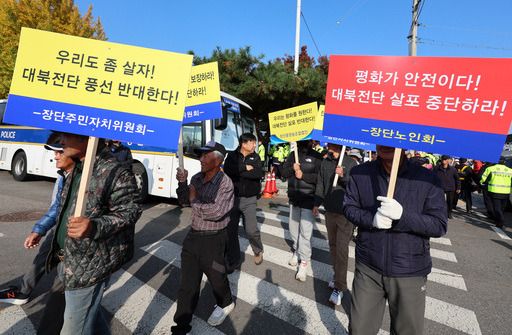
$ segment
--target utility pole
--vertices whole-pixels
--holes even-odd
[[[301,0],[297,0],[297,6],[296,27],[295,48],[294,73],[297,75],[298,73],[299,66],[299,62],[300,34],[300,28],[301,8]]]
[[[418,11],[421,0],[413,0],[412,20],[411,33],[409,37],[408,35],[409,41],[409,56],[416,56],[417,54],[417,38],[418,16]]]

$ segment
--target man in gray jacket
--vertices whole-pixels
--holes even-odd
[[[329,156],[322,161],[315,192],[315,205],[313,209],[313,214],[318,217],[318,207],[323,204],[326,211],[326,225],[328,234],[329,246],[334,272],[334,280],[330,281],[329,286],[333,291],[330,297],[329,301],[336,305],[340,305],[343,294],[347,289],[348,246],[352,232],[353,226],[343,215],[343,199],[345,195],[345,191],[349,178],[350,170],[358,164],[354,159],[345,155],[342,162],[341,166],[338,166],[339,159],[342,147],[336,144],[328,143]],[[336,186],[333,187],[333,182],[336,173],[339,177]]]

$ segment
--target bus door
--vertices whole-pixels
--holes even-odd
[[[240,105],[236,102],[232,100],[222,97],[223,109],[223,118],[226,122],[220,127],[215,125],[213,132],[213,141],[220,143],[225,147],[227,151],[235,150],[238,146],[238,140],[239,136],[243,133],[242,122],[240,111]]]

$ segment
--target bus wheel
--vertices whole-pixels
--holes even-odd
[[[11,169],[11,170],[14,180],[18,181],[22,181],[26,179],[27,177],[27,161],[26,154],[23,152],[19,152],[14,158],[12,162]]]
[[[139,189],[141,202],[145,201],[148,195],[148,180],[147,173],[143,165],[139,162],[135,162],[132,167],[132,172],[134,173],[138,189]]]

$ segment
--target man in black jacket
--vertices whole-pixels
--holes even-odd
[[[433,237],[440,237],[446,234],[447,227],[446,208],[440,179],[432,172],[408,161],[402,153],[400,159],[393,199],[385,197],[388,192],[390,176],[395,148],[377,145],[378,160],[354,167],[351,172],[344,200],[344,213],[347,219],[358,227],[358,231],[355,255],[355,266],[350,313],[349,333],[352,335],[377,334],[381,326],[387,300],[389,304],[390,326],[390,334],[423,335],[427,283],[427,275],[431,272],[432,264],[429,239]]]
[[[304,282],[307,277],[307,269],[311,256],[311,239],[314,220],[313,211],[315,196],[315,191],[318,175],[323,157],[316,151],[309,147],[308,141],[301,141],[297,143],[299,162],[295,162],[295,156],[292,151],[288,158],[281,168],[281,173],[283,177],[288,178],[288,194],[290,205],[289,228],[293,243],[293,254],[288,263],[293,266],[298,264],[300,258],[300,264],[296,276],[297,280]]]
[[[329,284],[329,288],[333,289],[329,301],[336,305],[340,305],[343,292],[347,291],[347,276],[349,244],[353,229],[353,225],[347,220],[343,214],[343,206],[342,199],[344,199],[346,187],[349,179],[349,175],[352,168],[358,165],[355,159],[351,157],[344,156],[341,166],[338,163],[342,146],[337,144],[328,143],[329,156],[322,161],[315,192],[315,207],[313,207],[313,215],[318,218],[318,208],[322,203],[326,211],[326,224],[328,236],[329,246],[334,272],[334,279]],[[334,178],[337,173],[339,177],[336,186],[333,186]]]
[[[466,203],[466,213],[473,214],[472,208],[472,204],[473,180],[478,186],[479,181],[475,173],[472,168],[468,163],[466,158],[460,158],[459,163],[455,168],[457,169],[461,183],[461,192],[462,198]]]
[[[440,176],[445,194],[447,206],[448,219],[453,219],[452,213],[454,198],[455,193],[460,193],[461,189],[461,185],[459,176],[457,171],[454,167],[450,165],[452,158],[446,155],[442,155],[441,160],[441,164],[435,168],[435,172]]]
[[[261,185],[260,180],[263,174],[262,162],[258,154],[255,153],[256,143],[256,137],[251,133],[243,133],[239,139],[239,146],[236,150],[229,152],[224,163],[224,172],[233,180],[235,198],[233,208],[231,212],[228,228],[227,273],[232,273],[240,264],[240,248],[238,236],[238,228],[240,217],[242,215],[244,227],[254,254],[254,261],[257,266],[263,262],[263,248],[256,218],[257,198],[260,192]]]
[[[477,179],[479,183],[481,189],[485,207],[486,207],[487,215],[486,215],[488,219],[493,220],[494,220],[494,210],[492,205],[492,201],[489,195],[488,188],[486,184],[481,184],[480,181],[486,169],[491,166],[495,165],[494,163],[486,162],[482,162],[484,163],[477,174]]]

